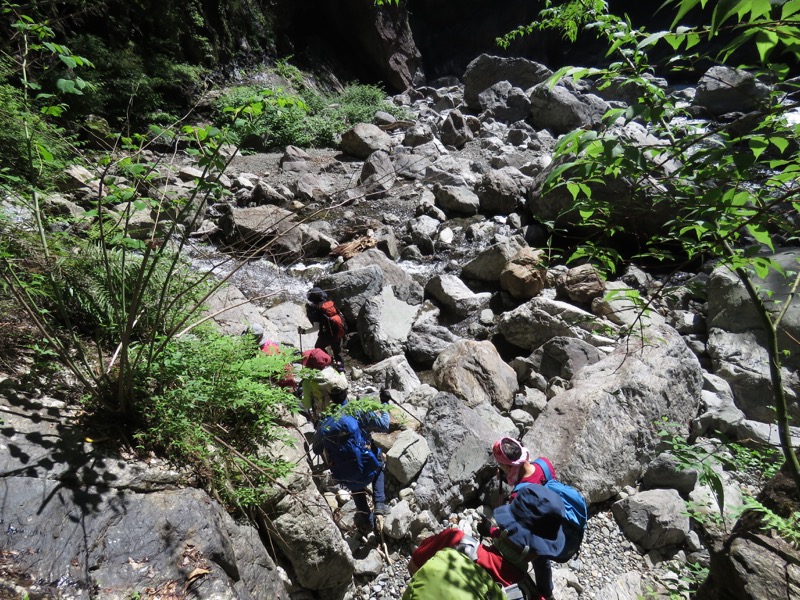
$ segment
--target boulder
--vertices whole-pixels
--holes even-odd
[[[316,281],[315,285],[327,291],[335,301],[337,306],[343,313],[349,325],[355,327],[357,323],[359,313],[368,299],[381,293],[384,284],[383,273],[377,265],[371,265],[363,268],[338,272],[324,277]]]
[[[586,342],[579,339],[561,336],[557,336],[547,341],[534,351],[529,358],[530,367],[548,380],[554,377],[560,377],[567,381],[571,380],[578,371],[585,366],[597,363],[604,355],[597,348]],[[526,374],[524,380],[530,376]]]
[[[500,81],[480,93],[478,99],[482,112],[482,118],[490,117],[497,120],[511,123],[524,120],[528,116],[530,109],[530,100],[523,89],[513,86],[507,81]]]
[[[467,407],[463,402],[451,394],[441,392],[432,399],[425,419],[426,425],[422,433],[428,443],[431,453],[418,478],[414,493],[418,506],[423,510],[430,510],[436,514],[447,514],[456,507],[475,500],[486,482],[496,474],[496,466],[490,452],[493,442],[504,435],[517,436],[517,428],[510,419],[500,417],[492,407],[484,407],[495,412],[495,418],[488,418],[487,412]]]
[[[736,406],[742,410],[748,419],[769,423],[774,421],[773,403],[764,401],[765,390],[771,390],[771,385],[765,335],[760,319],[744,287],[730,270],[720,266],[712,272],[708,285],[708,352],[712,359],[715,373],[730,384]],[[800,425],[800,377],[797,372],[800,367],[800,303],[793,301],[786,309],[778,336],[779,349],[782,353],[784,386],[789,402],[788,410],[793,425]],[[772,269],[765,280],[755,278],[755,286],[767,293],[765,304],[773,315],[784,308],[791,286],[791,279]],[[787,272],[797,271],[800,258],[800,250],[785,250],[770,256]]]
[[[529,90],[530,108],[530,122],[538,129],[548,129],[555,135],[561,135],[580,128],[592,128],[600,123],[603,115],[610,107],[604,100],[592,94],[583,94],[571,91],[562,85],[558,85],[551,87],[549,83],[541,83]]]
[[[515,211],[520,206],[524,204],[529,189],[533,187],[533,180],[514,167],[507,166],[502,168],[489,170],[484,176],[476,188],[476,192],[479,198],[481,212],[496,213],[503,215],[507,215]]]
[[[464,186],[434,185],[434,192],[437,203],[444,210],[455,213],[467,215],[473,215],[478,212],[480,205],[479,197],[470,189]]]
[[[512,86],[526,90],[546,80],[551,76],[552,72],[545,66],[527,59],[516,57],[511,58],[482,54],[468,64],[463,77],[464,87],[464,101],[469,108],[477,112],[482,109],[479,97],[481,93],[500,81],[506,81]]]
[[[474,312],[486,306],[490,300],[491,294],[487,292],[475,293],[470,290],[463,281],[454,275],[445,273],[434,277],[426,284],[425,292],[436,300],[444,309],[461,318],[465,318]]]
[[[383,151],[387,152],[391,149],[392,141],[391,137],[385,132],[375,125],[364,123],[359,123],[342,134],[340,145],[341,150],[349,155],[363,160],[368,158],[370,154],[376,151]]]
[[[388,257],[386,253],[379,250],[382,242],[378,241],[378,248],[371,248],[357,254],[345,262],[341,269],[343,271],[353,271],[372,266],[377,266],[383,274],[383,287],[389,286],[394,292],[395,297],[409,304],[416,305],[422,302],[424,292],[422,286],[413,279],[406,270]],[[379,239],[380,232],[376,232],[376,239]],[[387,245],[392,245],[391,240],[387,240]]]
[[[769,87],[756,79],[753,74],[743,70],[721,65],[717,65],[710,68],[699,80],[692,104],[706,109],[713,115],[717,116],[732,112],[749,112],[755,109],[765,102],[769,94]]]
[[[667,326],[647,328],[641,337],[630,337],[622,341],[613,353],[593,365],[586,366],[577,372],[571,382],[571,388],[553,397],[522,441],[534,454],[546,456],[556,465],[561,479],[577,487],[590,502],[599,502],[611,497],[625,486],[634,484],[657,453],[655,449],[660,442],[658,434],[662,417],[674,423],[688,423],[697,411],[702,382],[700,365],[679,334]]]
[[[580,304],[590,304],[596,298],[602,297],[606,290],[605,282],[596,268],[589,263],[569,269],[567,272],[559,276],[556,281],[556,289],[559,296]]]
[[[577,338],[597,347],[612,345],[614,340],[602,335],[616,328],[608,322],[603,322],[591,314],[567,303],[540,297],[536,297],[517,308],[502,314],[498,323],[498,331],[511,343],[523,349],[534,350],[554,336]]]
[[[449,329],[429,322],[419,322],[414,324],[407,341],[406,348],[406,354],[414,363],[424,368],[430,368],[433,364],[440,352],[462,339]]]
[[[509,411],[518,388],[516,374],[512,368],[502,360],[494,345],[488,341],[460,340],[441,352],[432,366],[437,389],[451,393],[458,397],[470,407],[485,403],[493,404],[504,411]]]
[[[380,362],[365,368],[364,373],[380,385],[395,390],[406,392],[411,392],[417,389],[421,383],[415,372],[408,363],[404,356],[393,356]]]
[[[426,439],[410,429],[401,432],[390,449],[386,454],[386,467],[389,472],[400,484],[405,485],[411,482],[420,472],[428,458],[430,451]]]
[[[371,361],[379,361],[402,353],[406,343],[409,333],[419,311],[419,306],[413,306],[397,298],[389,286],[383,288],[381,293],[366,299],[357,321],[357,327],[363,349]]]
[[[509,261],[521,250],[524,242],[517,236],[504,239],[482,251],[462,268],[461,276],[466,279],[490,282],[498,282],[501,274]]]
[[[454,146],[457,150],[461,148],[474,137],[472,130],[470,129],[464,116],[457,110],[451,110],[447,115],[439,126],[441,142],[447,146]]]
[[[685,541],[689,531],[690,524],[684,501],[675,490],[660,489],[641,492],[612,504],[612,512],[627,537],[647,551],[682,545]]]
[[[526,301],[538,295],[547,286],[547,270],[543,263],[544,251],[536,250],[528,246],[523,246],[506,264],[501,272],[499,281],[501,289],[507,292],[516,301]]]

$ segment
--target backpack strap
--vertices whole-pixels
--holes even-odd
[[[478,556],[478,548],[480,545],[480,541],[472,536],[464,535],[459,543],[455,547],[455,549],[464,554],[472,560],[477,562]]]
[[[541,458],[538,458],[532,463],[539,466],[542,470],[544,472],[546,481],[550,481],[553,479],[553,475],[552,471],[546,461]]]
[[[505,597],[509,600],[532,600],[540,596],[535,584],[529,573],[525,573],[527,574],[518,582],[509,586],[504,587],[503,590]]]

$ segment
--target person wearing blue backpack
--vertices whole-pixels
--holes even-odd
[[[312,448],[317,455],[322,455],[336,482],[350,490],[356,507],[355,524],[363,534],[373,530],[375,515],[384,515],[388,513],[384,488],[384,462],[380,450],[372,443],[371,432],[389,432],[390,416],[388,411],[346,411],[347,402],[347,390],[332,390],[330,397],[335,406],[333,413],[322,418],[315,433]],[[380,396],[382,404],[388,403],[391,397],[387,390],[382,390]],[[372,498],[374,511],[370,509],[367,497],[367,488],[372,485]]]
[[[529,494],[528,490],[543,487],[550,492],[556,494],[562,501],[562,527],[564,542],[558,552],[548,555],[539,554],[532,560],[537,588],[545,600],[552,599],[553,585],[551,560],[558,562],[566,562],[579,551],[588,517],[587,505],[581,494],[576,489],[555,479],[555,470],[549,460],[543,457],[538,458],[532,462],[530,451],[513,438],[504,437],[494,443],[492,452],[500,470],[506,477],[507,483],[513,487],[508,499],[509,504],[495,509],[494,514],[498,527],[492,527],[488,520],[481,521],[477,529],[481,535],[491,537],[501,551],[508,547],[502,539],[512,521],[507,508],[514,504],[520,494]]]

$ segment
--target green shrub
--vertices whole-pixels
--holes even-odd
[[[385,93],[376,85],[350,84],[340,93],[325,95],[304,84],[300,71],[287,63],[283,62],[275,66],[276,72],[289,81],[297,91],[292,93],[279,89],[264,90],[255,86],[236,87],[229,90],[215,102],[214,108],[217,122],[226,122],[233,114],[234,128],[241,140],[258,138],[263,146],[282,147],[290,144],[302,147],[329,147],[337,145],[338,136],[357,123],[361,122],[372,123],[377,110],[382,110],[400,117],[405,116],[399,108],[387,101]],[[252,107],[255,102],[258,108],[253,112]]]
[[[229,506],[243,508],[259,504],[276,479],[287,473],[292,465],[269,457],[265,450],[277,442],[292,443],[278,421],[299,409],[298,401],[290,392],[273,384],[285,376],[287,366],[297,357],[292,350],[271,355],[261,352],[250,336],[231,337],[211,332],[174,339],[167,347],[162,360],[149,380],[150,392],[139,402],[141,426],[135,437],[143,450],[156,450],[177,464],[191,468],[210,490]]]

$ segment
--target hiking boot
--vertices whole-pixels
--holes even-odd
[[[390,511],[387,505],[381,502],[375,503],[374,514],[377,516],[383,516],[388,515]]]

